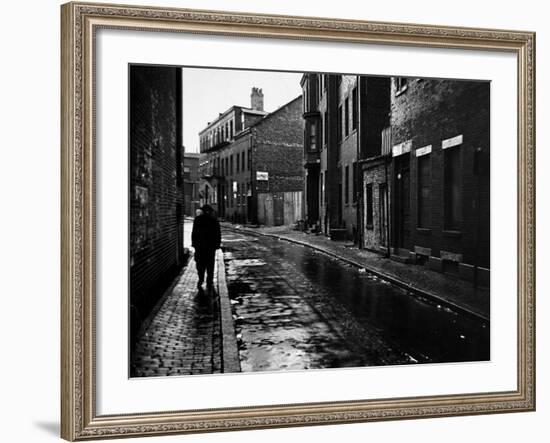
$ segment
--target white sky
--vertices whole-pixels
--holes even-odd
[[[271,112],[301,94],[300,80],[302,73],[294,73],[257,71],[228,70],[205,68],[182,68],[183,90],[183,141],[186,152],[199,152],[199,142],[198,133],[210,122],[234,104],[250,108],[250,95],[252,87],[257,87],[263,89],[264,99],[264,110]]]

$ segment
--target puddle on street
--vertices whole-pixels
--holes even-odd
[[[242,242],[226,245],[225,254],[229,294],[232,300],[235,317],[242,319],[237,323],[242,370],[247,371],[356,366],[433,362],[483,361],[489,359],[489,325],[413,295],[362,269],[358,269],[311,249],[274,239],[262,238],[260,242],[250,243]]]

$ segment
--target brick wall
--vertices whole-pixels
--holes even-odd
[[[363,222],[363,246],[364,248],[380,252],[381,248],[387,248],[388,229],[387,222],[389,214],[385,208],[381,205],[384,189],[380,187],[386,185],[386,177],[385,158],[378,158],[380,159],[363,164],[363,197],[362,199],[364,208],[362,212]],[[367,223],[367,199],[366,195],[368,185],[372,190],[372,223]],[[391,199],[388,193],[386,202]]]
[[[269,181],[255,181],[255,191],[260,192],[279,192],[302,191],[304,186],[303,151],[303,138],[302,97],[300,96],[274,112],[251,128],[253,138],[252,169],[256,171],[264,171],[269,173]]]
[[[183,262],[183,187],[181,135],[181,70],[176,68],[132,66],[130,70],[130,255],[130,293],[132,338]]]
[[[410,159],[410,175],[411,239],[406,248],[412,250],[417,246],[431,248],[431,256],[440,257],[441,250],[463,255],[463,262],[472,264],[477,259],[477,264],[489,268],[490,240],[490,170],[489,166],[490,148],[490,84],[486,82],[473,82],[425,79],[421,80],[409,80],[405,91],[396,95],[395,83],[392,87],[392,114],[393,146],[411,139],[412,145],[411,152],[407,154]],[[460,183],[462,220],[459,232],[447,232],[444,225],[444,169],[442,141],[462,134],[463,141],[460,147]],[[431,220],[429,229],[418,229],[418,159],[415,154],[415,149],[432,144],[430,159],[431,184],[430,207]],[[480,168],[479,175],[474,172],[476,155],[479,160]],[[474,154],[481,147],[481,154]]]

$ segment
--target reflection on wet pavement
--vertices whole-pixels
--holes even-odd
[[[242,371],[256,371],[348,367],[433,362],[477,361],[489,359],[489,326],[478,321],[459,315],[450,310],[414,296],[375,276],[308,248],[278,240],[241,233],[224,232],[223,236],[229,293],[233,309],[241,361]]]

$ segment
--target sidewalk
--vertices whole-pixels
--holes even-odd
[[[131,366],[131,376],[138,377],[220,373],[223,369],[222,330],[220,322],[220,314],[218,293],[198,292],[197,287],[198,279],[194,260],[191,256],[188,262],[172,285],[165,293],[143,326],[134,351]],[[215,272],[214,288],[219,288],[218,272]],[[221,286],[225,286],[224,280]]]
[[[420,296],[431,299],[454,310],[481,318],[489,322],[490,314],[490,303],[489,288],[474,288],[472,284],[451,276],[433,271],[418,265],[403,264],[384,257],[376,253],[355,247],[349,242],[333,241],[322,235],[308,234],[300,231],[296,231],[287,226],[267,227],[250,227],[223,222],[222,226],[227,229],[239,230],[258,235],[264,235],[284,240],[313,248],[342,260],[350,264],[367,270],[384,279],[402,287]]]

